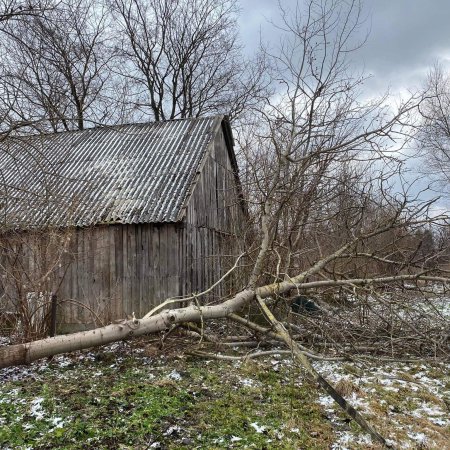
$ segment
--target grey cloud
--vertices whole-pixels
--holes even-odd
[[[366,45],[351,56],[356,68],[365,68],[366,73],[374,75],[366,84],[366,90],[372,93],[381,93],[390,87],[395,91],[420,85],[430,66],[439,58],[450,58],[450,0],[375,0],[366,2],[363,14],[369,18],[361,30],[361,38],[370,29]],[[251,52],[257,45],[260,27],[264,40],[277,44],[277,34],[267,23],[266,19],[279,19],[277,3],[275,0],[241,0],[242,14],[240,20],[243,42]],[[289,6],[295,5],[295,0],[283,0],[283,4]]]

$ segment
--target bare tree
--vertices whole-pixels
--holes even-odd
[[[27,16],[36,16],[40,15],[51,7],[51,2],[47,0],[31,0],[27,1],[19,0],[2,0],[0,3],[0,25],[12,20]]]
[[[18,0],[4,0],[0,2],[0,35],[4,40],[8,33],[6,23],[10,23],[25,17],[40,16],[53,7],[52,1],[31,1],[25,2]],[[11,133],[17,130],[30,125],[29,121],[18,121],[17,117],[13,117],[12,110],[12,104],[5,100],[8,94],[1,86],[0,88],[0,96],[2,99],[0,106],[0,138],[4,138]],[[4,57],[6,56],[0,49],[0,54]],[[0,81],[0,86],[3,84]]]
[[[242,139],[242,146],[249,162],[248,180],[252,188],[250,192],[252,200],[260,209],[259,219],[262,232],[260,252],[257,258],[251,283],[257,283],[269,254],[276,254],[278,276],[290,277],[292,258],[306,251],[303,243],[311,238],[315,246],[314,226],[326,223],[330,226],[338,221],[346,226],[340,228],[340,239],[334,241],[334,250],[345,241],[352,241],[357,234],[362,234],[377,223],[369,223],[366,216],[368,208],[381,210],[395,200],[387,197],[386,180],[397,172],[397,162],[390,158],[387,149],[398,137],[399,146],[404,145],[404,136],[408,129],[404,124],[408,114],[417,108],[417,99],[411,98],[393,112],[383,107],[383,99],[366,104],[360,103],[358,97],[359,86],[364,79],[351,71],[348,56],[360,44],[354,41],[354,35],[360,24],[361,5],[356,1],[340,6],[317,0],[311,0],[303,10],[299,5],[294,11],[283,11],[282,38],[281,47],[274,53],[265,52],[271,63],[273,80],[283,88],[276,98],[269,98],[257,121],[257,127],[250,130],[247,140]],[[304,253],[304,262],[308,264],[320,257],[321,250],[316,244],[316,251],[309,256]],[[374,192],[376,182],[383,193],[377,200]],[[354,191],[352,197],[345,199],[344,189]],[[394,211],[400,216],[401,201],[395,204]],[[362,179],[355,170],[367,174]],[[345,165],[348,173],[342,172]]]
[[[114,0],[112,10],[120,17],[117,33],[123,35],[120,49],[123,60],[122,73],[134,87],[134,102],[137,109],[152,116],[156,121],[220,113],[226,113],[233,117],[257,102],[264,87],[261,63],[251,64],[242,57],[238,41],[236,19],[237,6],[235,0],[190,0],[179,2],[164,0]]]
[[[427,173],[440,182],[440,188],[447,192],[450,184],[450,76],[444,72],[443,67],[437,64],[430,70],[426,83],[425,99],[420,108],[420,112],[423,120],[418,135],[418,144],[425,160],[427,169]]]
[[[111,57],[106,48],[107,32],[107,20],[103,9],[93,2],[82,0],[67,0],[38,16],[28,15],[5,25],[5,39],[1,48],[2,60],[0,76],[2,96],[2,109],[9,122],[37,124],[40,129],[53,131],[83,129],[87,123],[104,123],[109,121],[114,113],[112,109],[109,62]]]

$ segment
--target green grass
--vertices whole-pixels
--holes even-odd
[[[251,448],[312,449],[329,448],[333,435],[331,427],[317,404],[315,391],[300,375],[295,368],[285,368],[275,373],[269,364],[255,363],[238,365],[194,358],[155,358],[151,363],[138,356],[117,357],[108,353],[95,360],[76,360],[65,367],[54,364],[37,372],[35,377],[19,381],[9,381],[0,385],[0,448],[73,449],[149,448],[152,443],[160,442],[161,448],[173,449],[192,448],[212,449],[231,448]],[[263,433],[254,428],[263,427]]]
[[[183,414],[183,410],[190,405],[191,397],[184,389],[173,386],[160,387],[144,379],[145,374],[128,367],[116,372],[105,370],[105,374],[92,378],[85,367],[77,377],[77,368],[66,372],[66,377],[60,379],[50,370],[45,375],[46,383],[37,382],[13,383],[9,386],[18,395],[10,396],[9,400],[0,404],[0,415],[4,424],[0,431],[0,445],[13,447],[28,446],[35,448],[113,448],[121,444],[134,445],[144,444],[154,438],[159,438],[161,434],[160,424],[168,417],[176,418],[176,414]],[[43,416],[32,415],[32,404],[38,400]],[[3,386],[2,393],[7,391],[8,386]],[[101,367],[91,368],[98,371]]]
[[[269,370],[260,370],[252,363],[235,371],[234,376],[238,378],[233,382],[230,378],[228,383],[216,386],[213,392],[208,392],[189,412],[197,417],[196,429],[200,431],[202,448],[226,448],[226,444],[235,436],[241,439],[235,446],[243,447],[248,446],[255,448],[283,448],[287,449],[310,448],[327,448],[328,440],[332,435],[331,426],[325,421],[320,407],[315,403],[316,395],[308,382],[304,381],[293,386],[287,371],[277,372]],[[250,386],[239,386],[239,375],[246,380],[249,373],[254,373],[254,384]],[[264,431],[259,433],[254,430],[259,427],[264,427]],[[322,441],[316,438],[322,433]],[[324,441],[324,436],[329,436]]]
[[[275,364],[272,358],[242,362],[207,360],[184,354],[182,348],[193,349],[197,343],[174,337],[172,341],[166,343],[163,351],[143,340],[117,345],[115,350],[97,350],[93,353],[80,353],[40,363],[16,372],[21,378],[14,382],[12,376],[5,380],[0,371],[0,449],[208,449],[248,448],[253,449],[328,449],[345,434],[352,435],[352,441],[344,445],[353,450],[379,450],[379,446],[365,443],[361,429],[346,418],[336,405],[323,406],[317,401],[325,395],[308,381],[299,368],[289,362]],[[424,407],[446,409],[442,396],[448,382],[448,366],[440,364],[426,366],[413,364],[399,368],[370,366],[366,368],[337,364],[323,364],[322,370],[342,380],[341,387],[354,388],[347,396],[355,394],[361,403],[357,407],[373,426],[385,436],[402,446],[417,444],[410,435],[424,432],[427,436],[427,448],[445,448],[450,429],[434,423],[424,410],[419,416],[415,413]],[[428,378],[431,373],[436,379],[434,383]],[[426,377],[415,378],[423,371]]]

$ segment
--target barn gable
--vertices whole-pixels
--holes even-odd
[[[131,125],[38,137],[13,139],[1,143],[0,165],[4,182],[2,212],[9,241],[3,232],[1,262],[14,276],[12,282],[3,276],[0,291],[4,304],[18,304],[32,292],[56,293],[59,303],[59,328],[68,331],[106,323],[133,313],[140,317],[167,297],[177,297],[206,289],[224,273],[234,261],[233,255],[239,253],[240,229],[244,222],[245,211],[238,179],[230,126],[223,116],[211,118],[179,120],[155,124]],[[213,290],[210,295],[225,295],[224,288]],[[19,265],[19,269],[11,267],[12,262]],[[25,146],[30,139],[32,147]]]

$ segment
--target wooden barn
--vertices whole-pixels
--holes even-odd
[[[245,222],[246,213],[239,182],[231,129],[226,116],[212,117],[89,129],[81,131],[5,139],[0,144],[1,281],[0,292],[2,309],[34,309],[40,302],[46,302],[50,293],[56,294],[58,301],[58,324],[60,330],[70,331],[107,323],[134,313],[139,318],[166,298],[180,296],[206,289],[228,269],[239,252],[241,229]],[[214,295],[224,295],[223,289]]]

